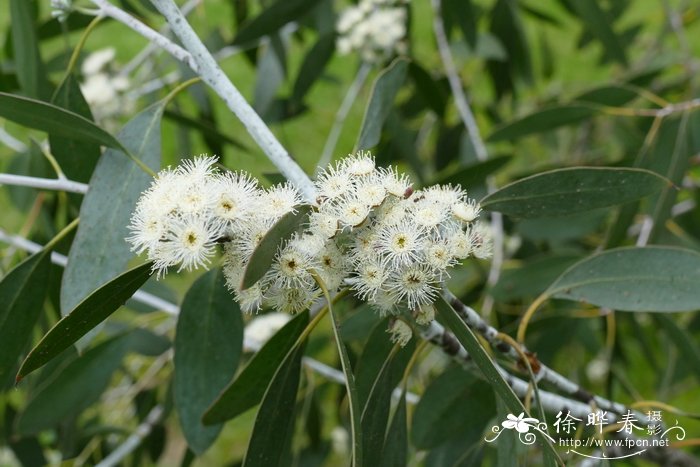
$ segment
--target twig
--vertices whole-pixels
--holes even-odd
[[[318,162],[317,173],[330,162],[342,130],[345,121],[351,108],[364,84],[368,75],[371,70],[371,65],[366,62],[362,62],[355,78],[348,90],[336,114],[333,125],[324,146],[322,154]]]
[[[13,136],[7,132],[4,128],[0,126],[0,142],[16,152],[25,152],[29,149],[24,143]]]
[[[521,346],[520,350],[530,357],[534,372],[539,381],[544,381],[573,398],[584,403],[594,403],[601,409],[623,414],[629,409],[622,404],[601,397],[591,393],[562,375],[548,367],[537,359],[535,354],[528,351],[525,347]],[[525,365],[521,360],[520,353],[509,344],[500,339],[498,330],[486,323],[476,311],[463,303],[449,291],[445,291],[444,295],[446,299],[468,326],[483,337],[492,347],[520,365]]]
[[[13,185],[60,191],[83,194],[87,192],[89,185],[65,179],[50,179],[34,177],[4,173],[0,173],[0,185]]]
[[[474,116],[462,87],[462,83],[456,68],[450,49],[442,18],[442,9],[441,0],[432,0],[433,14],[434,14],[433,27],[439,52],[458,111],[466,129],[478,160],[483,161],[488,160],[488,153]],[[504,235],[502,214],[498,212],[491,212],[491,224],[493,239],[493,255],[487,280],[487,284],[492,288],[498,281],[504,259]],[[482,311],[487,317],[490,313],[494,303],[493,297],[488,293],[484,300]],[[492,176],[487,179],[487,189],[490,194],[497,189]]]
[[[152,29],[137,19],[112,4],[106,0],[89,0],[99,7],[101,14],[108,16],[125,25],[161,48],[178,60],[186,64],[195,71],[197,71],[197,65],[190,53],[158,32]]]
[[[126,440],[126,441],[113,451],[98,464],[97,467],[111,467],[117,465],[140,445],[143,441],[151,432],[154,426],[160,422],[164,412],[164,408],[160,405],[156,405],[151,409],[146,418]]]
[[[271,131],[221,69],[214,58],[201,41],[195,32],[172,0],[150,0],[166,19],[170,25],[171,29],[190,53],[200,76],[224,101],[232,112],[240,119],[252,137],[263,150],[270,160],[286,178],[296,185],[308,202],[315,203],[315,190],[313,184],[308,176],[290,156]]]

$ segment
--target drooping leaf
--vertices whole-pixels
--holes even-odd
[[[291,349],[309,322],[309,314],[305,311],[291,320],[281,329],[261,348],[236,379],[231,382],[221,393],[218,398],[205,413],[202,420],[205,425],[217,424],[232,419],[259,404],[264,395],[265,390],[287,352]]]
[[[458,366],[453,366],[444,371],[429,385],[416,406],[412,421],[411,435],[413,444],[419,449],[431,449],[441,444],[452,437],[458,437],[466,444],[477,442],[487,422],[494,416],[495,408],[493,393],[488,387]],[[465,423],[464,414],[469,413],[469,423]]]
[[[508,185],[484,198],[481,203],[482,208],[492,211],[499,211],[512,216],[522,218],[553,217],[572,214],[604,207],[622,204],[639,199],[658,191],[668,184],[667,180],[657,174],[643,169],[592,167],[579,167],[551,170],[522,179]]]
[[[700,254],[692,250],[670,247],[650,246],[645,248],[627,247],[608,250],[584,259],[567,269],[545,292],[550,297],[584,301],[599,306],[622,311],[647,311],[656,312],[689,311],[700,309],[700,295],[696,285],[700,283]]]
[[[301,369],[301,361],[305,347],[303,343],[287,357],[277,369],[265,392],[256,420],[243,464],[244,467],[262,467],[290,465],[290,452],[295,423],[296,396],[299,384]]]
[[[52,379],[44,384],[41,389],[30,401],[18,420],[18,431],[23,434],[30,434],[51,428],[66,418],[77,415],[83,410],[93,404],[108,385],[114,371],[119,367],[128,347],[128,335],[121,335],[100,344],[74,360]]]
[[[292,93],[292,101],[296,103],[301,103],[309,90],[323,73],[326,65],[331,58],[335,49],[335,45],[336,37],[334,33],[330,33],[321,36],[305,56],[296,78]]]
[[[590,118],[598,112],[592,106],[564,104],[537,111],[528,115],[507,123],[495,129],[486,139],[490,142],[495,142],[507,140],[513,140],[534,134],[549,131],[567,125],[579,122]]]
[[[42,309],[51,267],[50,258],[50,253],[42,250],[27,258],[5,275],[0,283],[0,343],[0,391],[11,382],[9,376],[16,368],[20,354],[29,341],[33,329]]]
[[[101,284],[113,279],[124,271],[133,255],[127,242],[129,221],[139,196],[148,186],[152,178],[119,150],[110,149],[101,156],[90,180],[90,189],[85,196],[80,209],[81,222],[70,250],[68,262],[63,275],[61,291],[61,313],[65,315]],[[153,170],[158,170],[161,156],[160,133],[162,111],[167,101],[163,100],[149,107],[130,120],[119,134],[119,138],[132,154]]]
[[[307,205],[302,205],[297,208],[296,212],[290,212],[286,214],[274,224],[259,243],[252,255],[245,270],[242,281],[241,288],[246,289],[252,286],[265,275],[270,268],[280,245],[291,237],[294,232],[306,221],[311,211],[311,206]]]
[[[368,149],[377,145],[380,141],[381,131],[384,124],[392,109],[395,98],[406,77],[409,62],[405,59],[400,58],[395,60],[384,70],[379,75],[374,82],[370,99],[367,106],[363,120],[360,135],[356,146],[359,149]]]
[[[422,100],[425,106],[430,108],[439,116],[443,116],[447,105],[448,94],[444,87],[438,82],[420,65],[413,60],[409,65],[408,72],[416,88],[418,94]]]
[[[113,136],[83,116],[48,103],[37,100],[15,95],[0,92],[0,116],[23,126],[47,132],[51,134],[63,137],[100,144],[112,148],[122,148],[121,143]]]
[[[289,22],[294,21],[308,13],[320,0],[277,0],[260,14],[242,27],[234,38],[233,45],[241,45],[271,34],[277,31],[283,26]]]
[[[586,26],[587,30],[601,42],[607,54],[622,65],[627,65],[626,53],[621,40],[615,32],[609,19],[601,8],[599,4],[598,0],[594,0],[582,2],[573,0],[566,2],[575,10],[578,16]]]
[[[68,314],[51,328],[48,332],[32,350],[22,364],[16,378],[18,381],[31,372],[39,368],[70,346],[121,307],[127,299],[131,297],[151,275],[151,263],[146,263],[142,265],[129,270],[99,288],[81,302]]]
[[[381,452],[381,465],[388,467],[403,467],[408,465],[408,437],[407,422],[406,399],[405,391],[403,391],[400,398],[387,433],[383,448]]]
[[[527,411],[512,389],[499,372],[492,359],[486,352],[473,332],[459,316],[456,312],[442,297],[438,297],[435,304],[438,315],[442,318],[458,340],[466,350],[489,384],[510,412],[514,414],[527,413]],[[543,439],[537,435],[540,442],[553,454],[554,458],[559,457],[549,441]]]
[[[508,163],[513,157],[509,155],[500,155],[481,162],[477,162],[461,168],[455,172],[448,173],[439,177],[435,183],[440,184],[445,184],[460,185],[463,189],[468,189],[484,183],[488,176],[492,174]]]
[[[72,180],[87,183],[101,154],[99,143],[63,137],[49,133],[49,140],[51,148],[51,152],[67,177]],[[52,104],[80,115],[89,120],[93,120],[90,109],[81,91],[75,75],[71,73],[67,75],[55,93],[52,99]]]
[[[164,112],[163,116],[167,119],[193,129],[201,133],[203,137],[209,138],[217,142],[229,144],[237,148],[247,150],[247,147],[237,140],[223,133],[213,126],[211,122],[198,120],[187,116],[181,113],[167,109]]]
[[[178,320],[174,345],[174,378],[173,386],[174,400],[181,426],[189,447],[197,454],[202,454],[217,437],[221,429],[221,425],[204,427],[201,421],[203,414],[235,374],[242,348],[243,334],[243,324],[240,311],[228,292],[221,269],[217,268],[206,273],[192,285],[184,298]]]
[[[33,15],[31,13],[31,3],[25,0],[10,0],[11,26],[12,40],[17,78],[25,94],[33,98],[49,98],[49,86],[39,51]]]

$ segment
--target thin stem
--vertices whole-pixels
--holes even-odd
[[[127,439],[127,440],[100,462],[95,467],[112,467],[119,464],[125,458],[136,449],[151,432],[154,426],[160,422],[164,414],[164,408],[160,405],[155,405],[148,414],[145,419]]]
[[[167,52],[179,61],[183,62],[195,72],[198,70],[198,66],[189,52],[132,16],[115,6],[106,0],[90,0],[100,8],[99,12],[116,20],[138,33]]]
[[[44,246],[43,250],[49,251],[55,247],[58,243],[77,227],[80,221],[80,218],[76,218],[65,227],[55,236],[46,244]]]
[[[206,83],[222,98],[229,108],[242,122],[251,136],[263,150],[271,161],[289,181],[295,184],[309,202],[315,203],[316,194],[313,184],[308,176],[291,157],[260,117],[247,102],[238,90],[226,76],[214,58],[201,41],[175,3],[171,0],[151,0],[154,5],[166,19],[174,33],[189,52],[199,74]]]
[[[345,379],[348,402],[350,413],[352,444],[353,448],[352,467],[361,467],[363,461],[362,438],[360,429],[361,425],[361,414],[359,405],[357,400],[354,376],[347,352],[341,337],[339,323],[336,318],[332,308],[332,298],[327,288],[325,283],[316,272],[312,272],[312,276],[320,288],[327,301],[329,313],[331,318],[334,335],[342,366]]]
[[[318,163],[317,170],[317,174],[323,168],[329,164],[341,133],[345,121],[353,104],[356,100],[362,88],[371,69],[371,65],[365,62],[363,62],[359,69],[355,78],[348,90],[335,117],[333,125],[324,146],[323,151]]]
[[[21,186],[75,193],[84,194],[88,191],[89,185],[69,180],[53,179],[49,179],[12,174],[0,173],[0,184]]]

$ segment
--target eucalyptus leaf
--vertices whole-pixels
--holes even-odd
[[[293,87],[292,96],[293,102],[298,103],[302,102],[306,94],[313,85],[322,75],[327,64],[333,55],[335,48],[336,37],[334,33],[330,33],[321,36],[305,56],[298,73]]]
[[[265,393],[266,388],[283,361],[285,355],[294,345],[309,322],[309,315],[306,310],[291,320],[281,329],[259,350],[237,378],[228,385],[204,414],[202,421],[206,425],[216,424],[232,419],[259,404]]]
[[[608,55],[621,64],[627,65],[627,59],[625,50],[623,46],[623,42],[615,32],[609,19],[601,8],[598,0],[583,1],[567,0],[567,2],[575,11],[580,19],[585,25],[588,31],[599,40],[600,40]]]
[[[201,421],[203,414],[234,375],[236,370],[242,349],[243,337],[243,324],[240,311],[226,289],[225,281],[221,268],[210,270],[198,279],[190,288],[184,298],[178,320],[174,345],[174,379],[173,385],[174,401],[182,429],[190,449],[200,456],[213,443],[221,429],[221,425],[204,427]]]
[[[121,307],[127,299],[131,297],[150,276],[152,263],[146,263],[127,271],[99,288],[86,298],[61,320],[56,323],[32,350],[22,364],[16,378],[17,383],[28,374],[42,366],[70,346]]]
[[[408,436],[407,421],[406,394],[404,389],[401,394],[390,425],[387,432],[383,448],[381,452],[381,465],[388,467],[403,467],[408,465]]]
[[[490,142],[495,142],[507,140],[515,140],[530,135],[550,131],[563,126],[579,122],[585,120],[594,116],[597,112],[592,106],[567,104],[559,105],[537,111],[526,116],[507,123],[495,129],[486,139]]]
[[[75,359],[42,388],[28,403],[18,422],[18,431],[23,434],[30,434],[51,428],[68,418],[75,416],[95,402],[107,386],[112,376],[113,372],[117,370],[128,348],[128,335],[121,335],[102,343]]]
[[[31,13],[31,2],[24,0],[10,0],[11,28],[12,40],[17,78],[24,92],[34,98],[44,98],[48,97],[49,86],[39,51],[34,19]]]
[[[478,162],[471,164],[452,172],[441,175],[435,183],[440,184],[446,184],[459,185],[465,189],[469,189],[484,183],[489,176],[510,162],[513,156],[508,155],[500,155]]]
[[[307,14],[321,0],[278,0],[268,7],[261,13],[250,21],[244,24],[234,38],[233,45],[241,45],[271,34],[277,31],[283,26],[289,22],[294,21]]]
[[[595,305],[622,311],[649,311],[656,312],[689,311],[700,309],[700,297],[697,287],[700,282],[700,253],[692,250],[672,247],[651,246],[643,248],[625,247],[608,250],[581,260],[565,271],[545,292],[550,297],[582,301]]]
[[[80,210],[81,221],[70,251],[61,286],[61,311],[64,316],[100,285],[114,278],[126,270],[130,259],[134,256],[126,239],[129,234],[128,224],[139,197],[153,179],[123,153],[116,149],[109,149],[101,156],[90,180],[90,189],[84,198]],[[160,166],[161,152],[161,120],[163,109],[167,101],[163,100],[149,107],[130,120],[119,134],[119,138],[132,154],[156,172]],[[80,341],[81,346],[86,344],[88,339]]]
[[[409,62],[405,59],[400,58],[395,60],[385,69],[381,72],[374,82],[370,99],[367,106],[363,120],[359,138],[357,145],[357,149],[369,149],[379,144],[382,128],[392,109],[395,98],[406,77]]]
[[[292,235],[302,224],[306,222],[308,217],[311,212],[311,206],[307,205],[297,207],[296,211],[287,213],[274,224],[258,244],[249,261],[244,273],[241,286],[242,289],[246,289],[252,286],[265,275],[270,268],[275,256],[283,242],[289,239]]]
[[[16,368],[20,354],[27,345],[43,307],[46,289],[43,285],[48,283],[51,267],[49,251],[41,250],[23,261],[5,275],[0,283],[0,343],[0,391],[10,382],[8,377]],[[41,283],[40,287],[34,286]]]
[[[57,136],[99,144],[113,148],[123,148],[120,142],[113,136],[86,118],[78,114],[48,103],[34,99],[0,92],[0,116],[23,126],[47,132]]]
[[[262,467],[290,465],[290,452],[295,423],[296,396],[299,384],[301,369],[301,361],[305,347],[304,343],[293,351],[281,364],[276,371],[265,392],[255,423],[244,461],[243,467]]]
[[[625,203],[639,199],[658,191],[668,185],[668,181],[654,172],[641,169],[593,167],[579,167],[554,170],[537,174],[514,182],[487,196],[481,202],[481,207],[490,211],[498,211],[515,217],[524,218],[551,217],[562,216]]]

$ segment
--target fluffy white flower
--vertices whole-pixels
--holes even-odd
[[[273,186],[262,195],[260,201],[261,208],[266,216],[271,218],[278,219],[289,212],[294,211],[296,206],[301,204],[301,196],[296,188],[289,182]]]
[[[413,310],[433,302],[437,295],[436,276],[428,266],[421,264],[414,264],[408,267],[398,270],[392,272],[387,282],[389,292],[400,300],[405,300],[409,309]]]
[[[379,230],[376,243],[378,253],[384,257],[389,264],[394,268],[399,268],[405,265],[418,260],[420,254],[423,250],[425,246],[425,233],[421,228],[408,221],[405,221],[400,223],[384,227]]]

